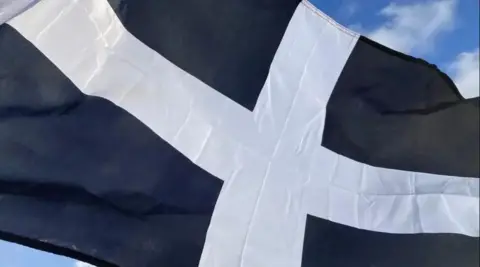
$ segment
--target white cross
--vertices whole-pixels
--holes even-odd
[[[306,1],[299,5],[290,23],[272,64],[270,72],[253,113],[244,108],[174,65],[160,55],[143,44],[125,30],[106,0],[85,0],[67,1],[45,0],[9,23],[34,44],[85,93],[106,98],[132,114],[195,163],[224,181],[207,236],[200,266],[235,266],[252,267],[281,266],[300,267],[306,214],[310,214],[344,224],[375,231],[409,233],[422,232],[453,232],[478,236],[478,179],[455,179],[451,177],[378,168],[372,167],[338,155],[321,146],[326,104],[343,67],[358,39],[357,35],[338,25]]]

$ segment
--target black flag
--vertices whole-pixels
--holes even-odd
[[[479,266],[479,99],[464,99],[450,78],[428,62],[394,51],[337,24],[307,1],[293,0],[162,0],[43,0],[0,6],[0,194],[0,239],[75,258],[99,266],[252,267],[263,266],[308,267],[318,266],[403,267]]]

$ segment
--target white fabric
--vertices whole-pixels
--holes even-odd
[[[103,97],[128,111],[198,165],[225,181],[209,228],[200,266],[234,266],[253,267],[280,266],[300,267],[306,213],[336,222],[368,230],[397,233],[448,232],[479,236],[479,183],[477,178],[462,178],[386,169],[369,166],[338,155],[321,146],[326,104],[342,69],[358,39],[358,35],[338,25],[307,2],[302,2],[295,12],[271,66],[270,72],[253,113],[245,109],[174,65],[131,35],[121,24],[106,0],[80,0],[72,1],[44,0],[9,23],[38,48],[85,93]]]
[[[0,25],[6,22],[17,15],[18,14],[24,11],[35,4],[35,3],[39,1],[40,0],[0,0]]]

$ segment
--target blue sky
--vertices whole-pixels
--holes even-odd
[[[377,41],[414,56],[423,58],[436,65],[446,72],[454,79],[464,96],[478,96],[479,88],[479,4],[478,0],[332,0],[311,0],[316,6],[339,22]],[[0,267],[87,267],[88,265],[65,258],[0,241]]]
[[[379,42],[405,53],[425,59],[434,64],[447,73],[454,79],[462,93],[467,97],[478,96],[479,88],[479,31],[479,0],[370,0],[366,1],[356,0],[312,0],[321,10],[331,16],[340,23]]]

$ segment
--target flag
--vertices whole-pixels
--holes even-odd
[[[306,0],[162,0],[52,0],[30,1],[1,1],[0,24],[0,239],[74,258],[100,266],[250,267],[373,266],[379,267],[404,266],[479,266],[479,98],[464,99],[450,78],[428,62],[389,49],[336,23]]]

